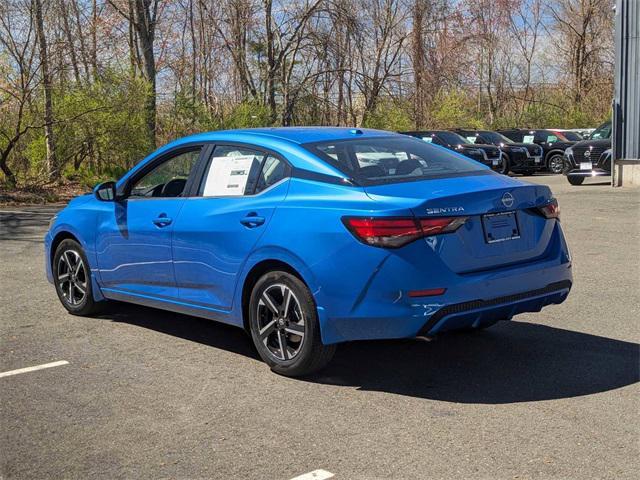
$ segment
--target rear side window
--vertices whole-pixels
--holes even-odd
[[[289,175],[288,165],[281,160],[273,156],[268,156],[265,160],[261,170],[258,176],[255,192],[256,194],[266,189],[285,178]]]
[[[198,193],[202,196],[235,196],[253,194],[261,167],[266,154],[253,149],[234,146],[216,146]]]
[[[250,148],[224,145],[216,146],[200,187],[199,195],[207,197],[239,196],[256,194],[268,188],[281,180],[290,176],[290,168],[284,161],[272,155]]]
[[[542,131],[540,132],[536,132],[535,135],[535,142],[538,143],[553,143],[559,140],[560,139],[564,140],[564,138],[560,138],[560,134],[555,134],[551,132]]]
[[[487,168],[472,160],[452,152],[442,147],[431,145],[423,141],[408,137],[383,137],[314,143],[305,145],[307,149],[338,169],[351,178],[364,185],[370,185],[472,174],[476,173],[480,174],[488,172]]]
[[[524,137],[523,133],[519,132],[510,131],[501,132],[504,134],[504,135],[510,139],[515,142],[531,143],[533,142],[533,138],[532,136],[529,142],[524,141]]]

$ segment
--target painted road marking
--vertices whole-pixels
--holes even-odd
[[[328,479],[334,477],[334,474],[322,469],[318,469],[311,472],[300,475],[293,478],[290,480],[323,480]]]
[[[69,364],[69,362],[65,360],[61,360],[63,361],[58,361],[40,365],[18,369],[0,373],[0,378],[34,371],[65,365]],[[330,478],[328,477],[322,477],[325,478]]]

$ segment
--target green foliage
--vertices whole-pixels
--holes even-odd
[[[108,179],[117,178],[151,152],[146,133],[144,102],[149,87],[141,78],[132,78],[128,72],[108,71],[102,73],[101,78],[90,85],[65,83],[54,91],[53,101],[55,124],[57,168],[62,178],[77,181],[88,187]],[[525,103],[514,97],[500,102],[500,112],[489,116],[487,99],[483,97],[478,105],[477,95],[462,89],[443,90],[432,98],[427,114],[426,128],[445,129],[460,127],[497,129],[510,127],[555,128],[595,127],[611,115],[606,92],[599,96],[587,96],[580,105],[574,105],[570,90],[560,88],[544,88],[532,93],[532,101]],[[158,146],[191,133],[213,130],[270,126],[274,124],[267,106],[257,101],[246,101],[236,104],[224,103],[213,109],[188,91],[179,91],[168,101],[158,100],[157,139]],[[46,148],[43,127],[29,129],[12,151],[8,163],[21,185],[44,183],[48,179],[45,166]],[[366,115],[362,123],[366,127],[397,131],[414,129],[413,108],[408,101],[381,97],[374,111]],[[321,100],[317,95],[310,93],[297,96],[292,120],[299,125],[336,123],[335,105]],[[3,119],[0,123],[0,148],[4,148],[14,125],[16,111],[10,108],[7,98],[0,96],[0,113]],[[43,97],[38,95],[25,112],[23,125],[42,125]],[[349,112],[349,117],[362,115],[362,111]]]
[[[363,127],[395,131],[409,130],[413,128],[414,123],[409,114],[410,110],[409,105],[402,103],[397,103],[389,101],[384,101],[378,103],[374,111],[363,120]]]
[[[249,128],[271,126],[270,113],[268,107],[257,102],[242,102],[231,109],[231,111],[223,118],[222,127],[226,129],[243,128]]]
[[[447,129],[458,127],[479,128],[483,128],[483,123],[474,117],[473,113],[473,105],[470,104],[468,95],[465,95],[462,91],[456,90],[445,92],[440,92],[434,99],[431,108],[430,116],[436,128]]]
[[[161,108],[158,117],[158,132],[160,138],[175,139],[198,132],[214,130],[221,128],[220,119],[207,109],[205,104],[196,98],[191,92],[185,91],[178,91],[169,107]]]

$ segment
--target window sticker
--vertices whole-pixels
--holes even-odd
[[[256,158],[254,155],[244,155],[242,156],[233,156],[213,157],[204,188],[203,196],[222,196],[243,195],[245,190],[252,164]]]
[[[523,143],[535,143],[533,142],[534,138],[534,135],[524,135],[523,138]]]
[[[467,136],[466,138],[468,142],[473,144],[474,143],[476,142],[476,136]]]
[[[433,139],[431,136],[425,137],[427,136],[423,137],[422,136],[422,140],[428,143],[432,143]]]

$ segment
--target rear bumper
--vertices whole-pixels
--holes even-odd
[[[545,305],[562,303],[568,295],[572,285],[571,281],[565,280],[550,284],[543,288],[487,300],[476,300],[447,306],[437,311],[423,326],[417,335],[432,335],[446,331],[470,328],[475,328],[494,323],[500,320],[509,319],[520,313],[540,311]]]
[[[563,303],[572,285],[571,259],[560,227],[558,223],[549,250],[541,257],[531,261],[488,270],[465,273],[457,273],[432,265],[421,263],[415,252],[420,252],[419,245],[405,256],[391,256],[382,260],[353,303],[340,311],[335,297],[325,303],[317,297],[323,343],[329,344],[355,340],[410,338],[419,335],[432,335],[451,330],[478,326],[500,320],[507,320],[520,313],[540,311],[546,305]],[[409,291],[445,287],[447,292],[439,296],[410,297]]]

